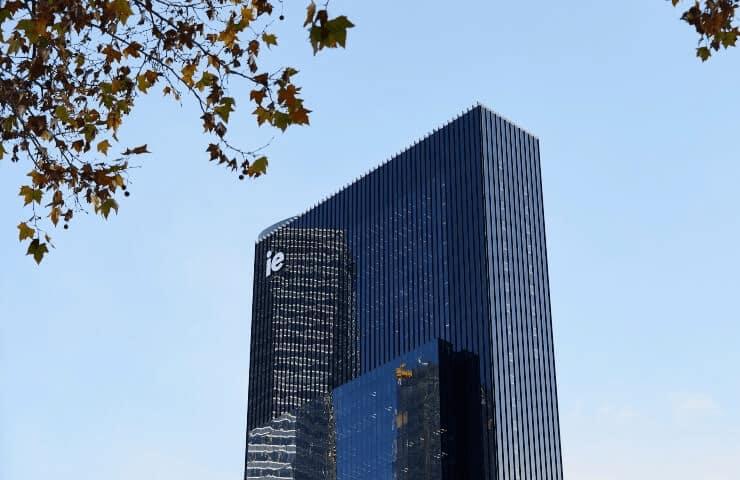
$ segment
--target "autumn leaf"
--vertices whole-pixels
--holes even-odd
[[[309,117],[308,115],[309,111],[301,107],[293,111],[289,114],[291,122],[297,125],[305,125],[309,124]]]
[[[31,187],[27,186],[22,186],[20,189],[19,195],[24,198],[24,205],[32,204],[30,203],[34,202],[40,205],[42,198],[42,191],[39,189],[35,189]]]
[[[122,59],[123,53],[112,45],[108,44],[101,51],[101,53],[105,54],[106,62],[110,63],[119,61]],[[126,49],[127,51],[132,47],[129,45]],[[138,54],[138,45],[136,45],[137,51],[136,53]]]
[[[64,123],[69,123],[70,119],[69,113],[67,109],[64,105],[58,105],[55,109],[54,114],[56,118]]]
[[[263,33],[262,38],[263,41],[268,47],[272,45],[277,46],[277,39],[276,35],[273,34]]]
[[[45,254],[49,252],[46,243],[42,242],[37,238],[31,241],[27,250],[27,255],[32,255],[37,264],[40,264]]]
[[[147,90],[156,82],[158,76],[157,72],[151,70],[147,70],[147,71],[137,76],[137,86],[140,91],[147,94]]]
[[[222,118],[224,122],[229,122],[229,116],[230,112],[234,111],[233,107],[234,103],[234,99],[229,97],[224,97],[221,101],[221,105],[215,108],[214,107],[214,112]]]
[[[108,140],[104,140],[100,142],[99,142],[97,146],[97,151],[104,154],[105,155],[107,155],[110,144]]]
[[[190,63],[186,65],[181,69],[182,79],[185,84],[189,86],[192,86],[194,82],[193,77],[195,73],[197,66],[195,63]]]
[[[133,13],[130,5],[128,0],[114,0],[111,2],[111,6],[115,15],[122,24],[126,24],[128,19]]]
[[[280,89],[278,93],[278,102],[282,104],[286,104],[289,106],[294,106],[297,100],[296,96],[298,92],[297,88],[294,85],[290,84],[285,87]]]
[[[49,217],[51,221],[54,225],[55,226],[57,225],[61,215],[61,209],[58,207],[53,207],[49,213]]]
[[[249,166],[247,172],[250,177],[256,177],[262,175],[266,173],[268,164],[268,160],[266,156],[261,156],[253,161]]]
[[[239,24],[241,29],[248,27],[251,22],[252,22],[254,14],[252,8],[248,6],[242,6],[241,11],[241,19]]]
[[[214,85],[213,84],[218,78],[213,74],[209,72],[203,72],[200,79],[195,83],[195,87],[200,91],[203,91],[206,87]]]
[[[330,39],[344,48],[346,45],[347,30],[354,27],[354,24],[345,16],[340,16],[326,23],[326,27],[330,33]]]
[[[314,50],[314,54],[325,48],[335,48],[339,46],[346,47],[347,30],[355,26],[346,16],[340,16],[333,19],[311,27],[309,38]],[[325,11],[321,11],[320,14]]]
[[[323,30],[321,26],[315,26],[311,28],[309,36],[311,44],[313,49],[315,55],[323,46],[322,42]]]
[[[26,239],[32,238],[35,234],[35,230],[27,225],[25,222],[21,222],[17,227],[19,231],[19,241],[22,241]]]
[[[118,214],[118,204],[113,198],[108,198],[100,204],[99,211],[103,216],[103,217],[107,219],[109,215],[111,210],[113,210]]]
[[[209,153],[211,161],[219,158],[221,154],[221,150],[219,146],[215,144],[209,144],[209,145],[206,150]]]
[[[123,153],[123,155],[137,155],[141,154],[150,153],[152,153],[147,150],[147,145],[146,144],[133,148],[127,148]]]
[[[230,24],[222,31],[218,35],[218,40],[224,43],[229,48],[233,47],[237,36],[237,31],[236,27],[232,24]]]
[[[291,123],[290,117],[287,113],[279,111],[274,111],[272,117],[272,125],[281,130],[285,131]]]
[[[270,123],[272,122],[273,112],[261,106],[258,106],[253,113],[256,116],[258,125],[262,126],[261,125],[267,122]]]
[[[137,58],[141,56],[141,50],[143,47],[139,42],[133,41],[126,46],[123,50],[120,55],[113,54],[114,58],[120,59],[121,55],[123,56]]]
[[[258,104],[261,104],[265,97],[267,93],[264,89],[260,90],[252,90],[250,93],[250,100],[254,100],[253,101]]]
[[[307,8],[306,17],[305,21],[303,26],[306,27],[314,22],[314,20],[316,13],[317,6],[316,5],[313,1],[311,1]]]
[[[20,30],[23,31],[25,36],[31,43],[35,43],[39,41],[41,37],[45,35],[46,26],[46,22],[40,19],[36,20],[30,19],[22,19],[16,26],[16,30]]]
[[[253,79],[255,83],[262,85],[265,87],[269,87],[268,86],[269,77],[267,73],[263,73],[263,74],[256,75]]]

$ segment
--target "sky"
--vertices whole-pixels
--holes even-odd
[[[38,268],[17,241],[16,223],[28,216],[17,193],[29,165],[0,163],[0,480],[58,480],[241,479],[243,470],[254,239],[265,226],[300,212],[479,101],[540,137],[565,479],[569,480],[674,479],[738,480],[740,466],[740,332],[740,249],[740,150],[738,126],[740,50],[723,53],[704,65],[695,59],[696,34],[678,19],[679,13],[664,0],[580,1],[355,2],[334,0],[330,8],[356,22],[345,50],[313,56],[302,30],[303,2],[291,2],[279,27],[279,64],[296,66],[313,124],[281,135],[256,127],[247,107],[237,111],[233,131],[245,147],[272,139],[269,175],[252,182],[240,182],[207,160],[197,112],[156,95],[142,101],[120,134],[125,145],[147,143],[153,154],[140,160],[119,214],[106,221],[84,214],[66,231],[53,232],[56,247]]]

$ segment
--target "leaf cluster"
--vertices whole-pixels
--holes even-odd
[[[736,15],[740,6],[740,0],[706,0],[700,1],[696,0],[682,15],[682,20],[694,27],[700,38],[696,53],[702,61],[708,60],[714,52],[736,46],[737,39],[740,34],[740,26],[736,22]],[[682,0],[671,0],[674,7],[680,4]]]
[[[238,100],[246,103],[259,125],[268,124],[282,131],[293,125],[308,125],[310,111],[304,104],[300,87],[294,81],[298,71],[288,66],[271,72],[260,67],[260,60],[280,43],[272,28],[277,17],[284,20],[283,1],[257,0],[0,0],[0,159],[30,163],[29,181],[20,187],[19,195],[32,212],[30,217],[18,225],[19,240],[28,243],[28,253],[39,263],[52,245],[42,225],[63,223],[64,229],[78,212],[91,210],[105,218],[119,209],[118,195],[129,196],[130,158],[149,153],[146,145],[118,149],[118,131],[135,106],[138,98],[156,91],[181,103],[186,98],[199,106],[201,123],[207,136],[206,158],[226,166],[241,178],[264,175],[269,161],[260,149],[245,150],[230,142],[228,126],[237,105],[237,96],[230,94],[230,83],[251,85],[250,94]],[[320,8],[313,1],[308,4],[304,25],[315,54],[325,48],[344,47],[351,22],[344,16],[331,18],[326,7]]]

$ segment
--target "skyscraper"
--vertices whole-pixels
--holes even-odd
[[[309,210],[268,229],[257,241],[252,326],[246,477],[260,479],[254,452],[266,450],[256,435],[286,414],[305,419],[312,432],[302,444],[320,453],[307,471],[296,454],[289,461],[292,478],[315,478],[299,472],[325,472],[321,478],[352,479],[479,478],[508,480],[531,479],[562,479],[561,458],[538,139],[484,107],[478,105]]]

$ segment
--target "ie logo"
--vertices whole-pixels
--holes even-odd
[[[284,264],[284,253],[280,252],[276,252],[273,257],[273,251],[267,251],[266,270],[266,277],[268,277],[273,273],[277,272],[283,268]]]

